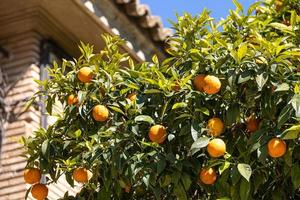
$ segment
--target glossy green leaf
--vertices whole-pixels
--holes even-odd
[[[238,170],[241,175],[249,182],[251,174],[252,174],[252,170],[250,165],[242,163],[241,163],[237,165]]]
[[[148,122],[150,124],[155,124],[154,120],[149,116],[147,115],[140,115],[134,118],[135,122]]]

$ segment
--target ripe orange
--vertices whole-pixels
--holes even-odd
[[[166,133],[166,128],[164,126],[160,125],[155,125],[151,127],[148,134],[151,141],[160,144],[164,142],[166,138],[167,134]]]
[[[215,94],[219,92],[221,87],[221,83],[218,77],[210,75],[206,75],[208,76],[205,76],[203,82],[204,80],[204,84],[203,89],[205,93],[210,94]]]
[[[272,139],[268,142],[267,148],[268,152],[268,153],[271,157],[276,158],[280,157],[284,155],[286,151],[286,145],[285,141],[279,138],[274,138]]]
[[[87,83],[91,81],[93,77],[93,72],[91,68],[89,67],[82,67],[77,74],[77,76],[80,81],[84,83]]]
[[[204,168],[200,171],[199,175],[201,182],[202,182],[207,185],[211,185],[214,184],[217,179],[217,175],[214,169],[212,168]]]
[[[24,179],[26,183],[31,184],[38,183],[40,181],[41,177],[41,173],[39,169],[35,168],[28,168],[24,170]]]
[[[207,125],[208,133],[213,136],[216,137],[220,135],[224,132],[224,124],[221,119],[217,118],[212,118],[208,121]]]
[[[202,74],[198,75],[193,79],[193,84],[195,88],[197,91],[201,91],[202,93],[203,89],[203,88],[205,84],[204,79],[206,75]]]
[[[131,101],[135,101],[137,97],[137,94],[135,93],[131,93],[129,94],[128,94],[126,98],[130,100]]]
[[[253,115],[249,116],[246,120],[246,122],[247,130],[252,133],[252,132],[256,132],[259,128],[259,124],[260,120]]]
[[[211,140],[208,145],[207,148],[207,150],[210,156],[214,158],[220,157],[224,155],[226,151],[226,145],[222,139],[220,139],[216,138],[216,139]]]
[[[109,116],[109,110],[107,109],[108,108],[102,105],[97,105],[95,106],[94,107],[92,113],[92,115],[94,119],[94,120],[98,121],[103,122],[107,120]]]
[[[68,100],[67,101],[68,105],[74,105],[78,103],[78,98],[74,95],[72,94],[68,96]]]
[[[40,200],[45,200],[43,199],[47,198],[48,194],[48,189],[46,185],[38,183],[39,184],[36,184],[32,187],[31,192],[32,195],[35,199]]]
[[[86,169],[82,167],[78,168],[76,168],[73,172],[73,176],[74,180],[81,183],[85,183],[88,182],[88,173],[87,169]]]

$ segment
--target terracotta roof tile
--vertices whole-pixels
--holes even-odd
[[[115,0],[115,2],[121,6],[123,6],[126,13],[129,17],[132,17],[137,19],[137,24],[138,22],[139,27],[147,29],[149,29],[150,32],[154,41],[159,41],[157,42],[165,41],[168,37],[172,35],[172,30],[164,27],[160,17],[152,15],[149,6],[145,5],[146,4],[141,4],[139,0]]]

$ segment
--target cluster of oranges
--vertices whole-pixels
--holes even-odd
[[[40,182],[41,177],[41,173],[40,169],[36,168],[28,168],[24,170],[24,178],[25,182],[29,184],[33,184],[32,188],[31,189],[31,193],[34,198],[38,200],[42,200],[46,198],[48,195],[48,189],[46,185],[41,183]]]
[[[226,152],[226,143],[220,138],[216,138],[224,132],[225,128],[223,121],[219,118],[214,117],[210,119],[207,123],[207,131],[210,136],[215,137],[207,144],[207,151],[210,157],[215,158],[223,156]],[[218,77],[211,75],[200,74],[193,79],[193,83],[195,90],[206,93],[211,95],[216,94],[221,90],[221,82]],[[286,151],[286,143],[282,140],[278,138],[273,138],[268,142],[267,147],[268,153],[271,157],[276,158],[280,157],[284,155]],[[153,126],[149,130],[148,135],[150,140],[155,143],[162,144],[166,140],[167,134],[166,127],[158,124]],[[108,120],[110,114],[108,108],[103,105],[95,105],[92,110],[92,116],[95,121],[104,122]],[[202,168],[199,173],[199,177],[202,183],[209,185],[213,184],[217,179],[217,175],[216,171],[212,168]],[[88,67],[83,67],[78,71],[77,78],[83,83],[88,83],[92,81],[94,75],[92,69]],[[88,181],[88,171],[84,168],[78,168],[73,171],[73,178],[78,182],[84,183]],[[256,132],[259,128],[260,120],[253,115],[252,115],[246,119],[246,123],[247,129],[250,133]],[[70,94],[67,101],[68,105],[77,105],[78,101],[77,96]],[[132,93],[125,97],[131,101],[136,101],[136,93]]]
[[[31,189],[31,191],[32,197],[33,197],[38,200],[44,200],[48,195],[48,189],[46,185],[41,183],[40,182],[41,177],[41,173],[40,169],[36,168],[26,168],[24,171],[24,179],[26,183],[31,184],[33,185]],[[78,182],[80,183],[84,183],[88,182],[88,170],[82,167],[74,169],[73,172],[73,179]]]
[[[108,120],[110,114],[108,109],[106,106],[102,105],[99,104],[99,105],[94,106],[92,110],[92,115],[94,120],[100,122],[104,122]],[[93,71],[90,67],[83,67],[78,71],[77,76],[78,80],[83,83],[87,83],[91,82],[94,76]],[[78,103],[78,98],[74,94],[70,94],[68,97],[67,102],[68,105],[77,105]],[[129,100],[133,102],[135,101],[137,97],[136,93],[130,93],[125,97]],[[102,95],[104,92],[105,91],[102,91]]]
[[[207,94],[215,94],[219,92],[221,88],[221,82],[216,76],[200,74],[195,77],[193,81],[194,87],[197,91],[203,92]],[[269,141],[267,145],[267,150],[270,157],[276,158],[280,157],[284,155],[286,151],[286,144],[283,139],[278,138],[274,138]],[[211,158],[216,158],[220,157],[225,154],[226,150],[226,144],[222,139],[218,138],[214,138],[208,143],[207,147],[207,151]],[[208,134],[214,137],[220,136],[224,131],[224,124],[221,119],[217,118],[211,118],[207,124]],[[217,179],[217,174],[214,168],[202,168],[199,173],[199,177],[202,183],[209,185],[213,184]],[[260,120],[253,115],[252,115],[246,119],[246,124],[247,130],[251,133],[256,132],[259,128]]]

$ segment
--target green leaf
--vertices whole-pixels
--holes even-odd
[[[194,141],[196,141],[199,137],[200,134],[201,136],[201,128],[199,124],[195,122],[191,125],[191,134]]]
[[[24,112],[27,112],[32,105],[35,101],[36,100],[36,96],[33,96],[33,97],[29,99],[26,103],[24,107],[25,107],[24,110]]]
[[[295,26],[297,22],[297,16],[298,18],[296,11],[294,10],[291,11],[290,24],[291,26]]]
[[[46,111],[50,114],[48,115],[52,115],[52,109],[54,102],[54,97],[48,96],[47,102],[46,105]]]
[[[45,139],[47,140],[44,140],[43,144],[42,142],[41,150],[44,157],[47,157],[48,155],[49,143],[49,139]]]
[[[296,117],[300,117],[300,94],[295,94],[291,101],[291,103],[295,111],[295,113]]]
[[[290,88],[288,84],[287,83],[283,83],[279,85],[278,85],[275,91],[275,92],[288,91]]]
[[[227,161],[225,161],[219,168],[219,174],[221,175],[224,171],[230,167],[231,163]]]
[[[238,170],[241,175],[249,182],[251,174],[252,174],[252,170],[250,165],[242,163],[241,163],[237,165]]]
[[[255,2],[254,4],[250,5],[249,9],[248,7],[247,15],[249,15],[262,3],[260,2]]]
[[[207,146],[210,140],[210,138],[206,137],[201,137],[199,138],[192,144],[191,149],[199,148],[203,148]]]
[[[199,111],[208,116],[210,115],[210,112],[208,108],[204,107],[199,107],[201,108],[196,108],[195,111],[198,112],[199,112]]]
[[[190,57],[191,55],[192,60],[197,61],[201,60],[202,58],[200,50],[196,49],[192,49],[189,51]]]
[[[158,58],[155,54],[152,58],[153,63],[155,64],[159,64]]]
[[[300,165],[296,164],[295,163],[291,170],[291,176],[292,182],[294,186],[294,189],[298,189],[300,186]]]
[[[157,174],[159,174],[164,171],[165,168],[167,164],[165,160],[166,159],[160,159],[157,163]]]
[[[226,112],[226,124],[229,125],[233,124],[234,123],[239,119],[240,113],[240,108],[238,104],[234,104],[230,106]]]
[[[291,117],[293,109],[291,105],[289,104],[285,106],[281,111],[278,117],[277,127],[280,128],[281,128],[282,125],[288,121]]]
[[[125,113],[119,108],[115,106],[108,106],[109,108],[123,115],[125,115]]]
[[[144,93],[147,94],[153,94],[162,93],[162,91],[157,89],[147,89],[149,90],[145,90]]]
[[[245,179],[241,179],[240,190],[240,192],[239,190],[241,200],[248,200],[250,195],[250,182],[246,181]]]
[[[191,178],[188,174],[184,173],[181,177],[181,181],[184,187],[185,191],[188,191],[190,187],[192,182]]]
[[[284,140],[293,140],[299,138],[300,131],[299,130],[297,131],[289,131],[283,134],[284,136],[281,138]]]
[[[76,138],[79,138],[81,136],[82,132],[79,128],[78,130],[75,131],[74,134]]]
[[[166,187],[170,185],[172,181],[172,179],[170,175],[167,175],[163,176],[160,183],[161,183],[161,187]]]
[[[261,72],[255,77],[258,87],[259,91],[261,91],[263,87],[266,83],[268,79],[268,74],[265,72]]]
[[[243,13],[243,6],[236,0],[232,0],[235,5],[237,9],[237,13],[238,12],[242,11]]]
[[[85,91],[79,91],[78,94],[78,101],[80,105],[85,99],[87,94],[87,92]]]
[[[71,187],[73,188],[74,186],[74,180],[71,174],[72,173],[67,172],[66,174],[65,172],[65,176],[66,180]]]
[[[240,61],[246,56],[248,48],[246,43],[242,43],[239,48],[238,51],[237,56],[238,54],[238,58]]]
[[[187,200],[187,196],[185,191],[182,185],[183,184],[176,184],[174,188],[174,193],[177,198],[181,200]]]
[[[155,124],[154,120],[149,116],[147,115],[140,115],[134,118],[135,122],[148,122],[150,124]]]
[[[241,72],[238,78],[238,82],[239,84],[242,83],[249,81],[251,78],[252,77],[250,71],[249,70]]]
[[[183,102],[179,102],[181,103],[176,103],[172,106],[172,110],[179,108],[182,108],[187,107],[187,103]]]
[[[276,23],[270,23],[269,25],[276,29],[277,29],[283,32],[288,33],[294,36],[295,36],[295,34],[292,27],[289,27],[284,24],[275,22]]]

